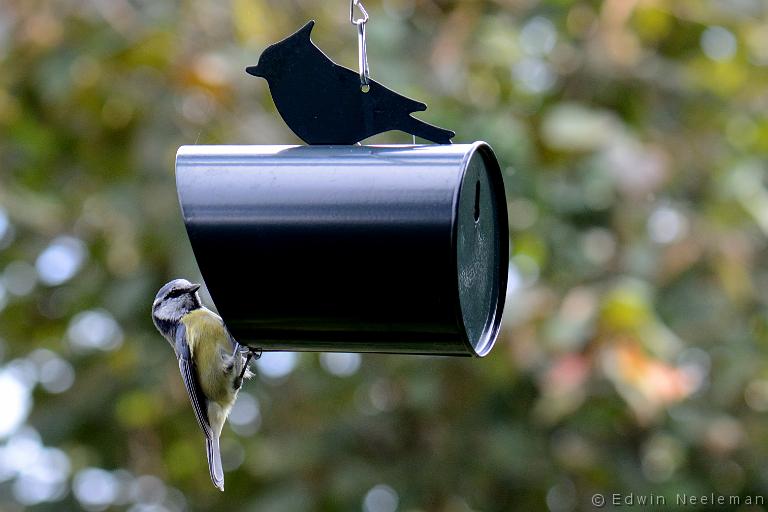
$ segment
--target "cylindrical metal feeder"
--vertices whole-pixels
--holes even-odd
[[[233,336],[242,343],[267,350],[371,352],[485,356],[492,347],[499,330],[507,282],[508,232],[504,187],[498,162],[487,143],[411,146],[182,146],[176,157],[176,179],[183,217],[199,267],[213,300]]]

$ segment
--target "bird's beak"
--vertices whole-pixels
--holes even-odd
[[[195,284],[193,283],[189,289],[190,294],[191,293],[194,293],[198,291],[201,287],[201,284]]]
[[[257,65],[255,66],[250,66],[246,67],[246,72],[254,76],[261,77],[263,77],[263,73],[259,70],[259,66]]]

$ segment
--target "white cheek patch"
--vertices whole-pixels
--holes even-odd
[[[175,303],[177,299],[165,300],[157,310],[156,315],[159,318],[166,320],[173,320],[179,317],[179,309],[178,304]]]

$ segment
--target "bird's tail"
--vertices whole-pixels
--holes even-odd
[[[452,131],[440,128],[407,115],[404,125],[400,129],[411,134],[438,144],[451,144],[451,139],[456,134]]]
[[[207,456],[210,474],[212,482],[219,490],[224,491],[224,477],[219,444],[219,438],[214,432],[211,437],[206,439]]]

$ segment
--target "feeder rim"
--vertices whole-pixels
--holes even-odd
[[[468,350],[469,354],[477,358],[482,358],[490,352],[495,344],[501,327],[501,321],[505,303],[505,296],[500,292],[507,289],[508,272],[502,268],[499,273],[498,296],[493,313],[488,322],[489,326],[483,335],[478,346],[474,347],[467,334],[459,295],[457,294],[454,306],[462,340]],[[491,145],[484,141],[476,141],[470,144],[460,144],[472,147],[464,153],[461,163],[462,174],[461,181],[463,183],[470,161],[476,152],[479,152],[486,166],[496,168],[487,173],[497,200],[501,199],[506,204],[503,178],[499,164]],[[451,234],[451,255],[453,268],[458,268],[458,253],[457,248],[458,238],[458,222],[454,222]],[[503,211],[498,211],[500,232],[508,233],[508,221],[506,217],[506,206]],[[454,218],[458,218],[461,187],[457,187],[454,194],[452,208]],[[509,244],[501,242],[499,259],[502,266],[509,258]],[[458,273],[455,274],[454,286],[458,289]],[[498,190],[502,191],[500,199]]]

